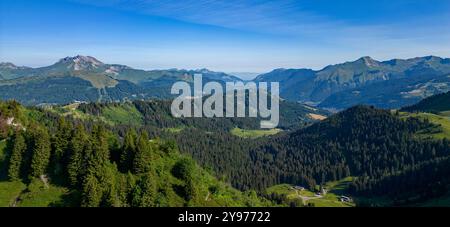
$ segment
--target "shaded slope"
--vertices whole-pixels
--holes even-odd
[[[450,109],[450,92],[439,94],[424,99],[418,103],[401,109],[403,111],[413,112],[417,111],[424,112],[438,112],[449,111]]]

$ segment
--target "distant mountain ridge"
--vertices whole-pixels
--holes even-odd
[[[446,92],[448,93],[444,93],[436,95],[431,96],[425,99],[424,99],[418,103],[401,109],[402,111],[415,112],[413,111],[428,112],[437,112],[450,111],[450,92]]]
[[[363,57],[355,61],[329,66],[317,71],[306,69],[278,69],[257,77],[255,81],[275,81],[280,82],[281,97],[291,100],[299,101],[317,105],[321,107],[342,109],[359,104],[367,104],[385,108],[395,108],[414,103],[425,97],[450,90],[450,59],[431,56],[406,59],[395,59],[387,61],[377,61],[369,57]]]
[[[77,55],[73,57],[66,57],[61,59],[57,62],[49,66],[36,68],[26,67],[18,67],[11,63],[0,63],[0,74],[6,79],[14,79],[23,77],[61,75],[67,73],[74,75],[78,75],[91,73],[97,76],[107,76],[113,79],[123,80],[127,80],[136,84],[146,81],[158,79],[164,76],[171,77],[176,77],[179,79],[190,80],[186,76],[191,76],[196,73],[202,73],[207,78],[212,80],[235,81],[239,81],[240,79],[234,76],[219,72],[214,72],[207,69],[187,70],[170,69],[166,70],[144,70],[134,69],[126,65],[112,64],[106,64],[90,56]]]
[[[300,102],[324,108],[341,110],[359,104],[373,105],[382,108],[398,108],[414,104],[424,98],[440,93],[450,91],[450,59],[431,56],[406,59],[396,59],[385,61],[377,61],[368,56],[356,60],[334,65],[330,65],[320,70],[302,69],[276,69],[271,72],[259,75],[252,81],[259,82],[280,82],[280,96],[284,99]],[[193,82],[193,74],[202,73],[204,82],[215,81],[223,84],[227,82],[244,81],[237,77],[223,72],[214,72],[207,69],[188,70],[180,69],[154,70],[141,70],[118,64],[106,64],[93,57],[77,55],[73,57],[66,57],[61,59],[53,65],[37,68],[18,66],[11,63],[0,63],[0,98],[5,99],[15,99],[27,105],[34,105],[44,103],[55,103],[60,104],[75,101],[116,101],[126,99],[136,99],[150,97],[171,98],[170,87],[177,81]]]
[[[172,84],[177,81],[182,81],[193,82],[193,75],[197,73],[202,73],[205,81],[216,81],[222,83],[229,81],[242,81],[237,77],[219,72],[214,72],[206,69],[190,70],[180,70],[176,69],[162,70],[144,70],[134,69],[128,66],[116,64],[106,64],[90,56],[77,55],[73,57],[66,57],[49,66],[36,68],[24,67],[20,67],[10,63],[0,63],[0,97],[3,99],[15,99],[27,105],[33,105],[46,103],[59,104],[77,101],[119,101],[125,99],[133,99],[149,97],[169,97]]]

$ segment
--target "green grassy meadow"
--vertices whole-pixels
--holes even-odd
[[[283,130],[279,129],[261,130],[250,130],[242,129],[235,127],[237,128],[235,128],[231,130],[231,134],[232,134],[239,137],[246,138],[257,138],[267,136],[275,135],[281,132]]]
[[[288,202],[294,201],[300,199],[304,205],[308,206],[321,207],[354,207],[356,203],[350,202],[341,202],[339,199],[340,196],[344,195],[348,185],[353,179],[352,177],[348,177],[339,181],[329,182],[323,186],[327,189],[327,193],[321,197],[317,196],[315,192],[306,189],[301,191],[293,189],[293,185],[288,184],[284,184],[276,185],[266,189],[265,193],[269,195],[272,194],[283,195],[287,198]]]
[[[413,113],[401,112],[399,117],[406,119],[406,118],[413,117],[418,118],[424,120],[424,119],[428,119],[429,121],[437,126],[438,127],[432,130],[427,130],[419,132],[418,135],[422,137],[425,136],[431,136],[436,139],[441,139],[445,138],[450,139],[450,117],[447,116],[448,112],[440,113],[439,115],[430,113]]]

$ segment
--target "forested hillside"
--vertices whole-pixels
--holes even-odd
[[[390,205],[406,205],[423,201],[443,195],[449,191],[449,171],[450,143],[448,139],[426,139],[419,135],[438,126],[426,119],[412,117],[404,118],[400,113],[376,109],[372,107],[356,106],[309,126],[286,126],[286,131],[268,137],[250,138],[238,136],[232,132],[236,127],[249,128],[258,127],[254,119],[173,119],[167,111],[167,103],[163,101],[136,101],[128,103],[90,104],[78,104],[70,106],[43,108],[25,108],[14,102],[2,103],[0,126],[2,137],[2,180],[0,190],[15,188],[17,192],[7,198],[7,204],[26,205],[35,194],[27,192],[44,187],[56,187],[60,193],[65,192],[64,201],[55,202],[51,205],[114,206],[247,206],[264,205],[288,201],[279,205],[292,205],[292,201],[264,194],[267,188],[280,184],[300,185],[312,191],[343,179],[350,179],[344,191],[356,198],[386,198]],[[374,205],[371,199],[358,201],[357,205]],[[14,187],[12,182],[22,182]],[[242,191],[233,190],[228,184]],[[243,191],[257,191],[249,194]]]
[[[145,131],[136,132],[131,128],[123,138],[101,125],[84,122],[69,121],[52,113],[26,109],[13,101],[0,104],[1,141],[0,164],[1,175],[0,190],[5,192],[1,197],[0,206],[41,206],[45,205],[56,206],[202,206],[253,206],[270,205],[270,203],[257,197],[254,192],[242,193],[219,181],[208,172],[198,166],[194,160],[179,153],[176,143],[155,138],[150,138]]]
[[[404,201],[413,197],[418,200],[448,191],[449,175],[449,167],[447,163],[450,156],[450,143],[448,139],[436,140],[422,140],[415,138],[414,133],[432,126],[431,123],[413,118],[402,120],[390,112],[362,106],[356,106],[312,126],[287,135],[280,136],[251,151],[251,155],[254,165],[258,167],[257,174],[251,179],[255,182],[272,182],[268,184],[284,182],[305,185],[311,188],[315,185],[337,180],[350,176],[356,177],[351,185],[350,189],[354,194],[368,196],[387,196],[395,201]]]
[[[402,111],[415,112],[430,112],[437,113],[445,111],[450,111],[450,92],[439,94],[424,99],[418,103],[401,109]]]
[[[238,117],[228,118],[177,118],[173,117],[170,110],[171,100],[161,100],[154,99],[145,101],[136,100],[131,102],[109,103],[84,103],[65,106],[57,106],[49,108],[53,111],[64,115],[82,119],[90,118],[100,120],[111,125],[140,125],[151,126],[161,128],[196,128],[209,131],[229,131],[235,127],[250,129],[260,129],[260,124],[261,118]],[[306,105],[285,101],[280,101],[280,122],[278,127],[285,130],[300,128],[313,122],[317,121],[317,117],[326,118],[330,113],[327,111],[310,107]],[[246,108],[248,111],[248,103]]]

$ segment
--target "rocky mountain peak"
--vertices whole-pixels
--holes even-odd
[[[0,64],[0,68],[7,69],[17,69],[18,67],[12,63],[8,62],[1,62]]]
[[[60,60],[58,63],[66,64],[68,65],[67,67],[77,71],[79,70],[92,69],[98,68],[100,66],[104,65],[104,63],[91,56],[86,56],[78,55],[74,57],[66,57]]]
[[[364,56],[366,57],[361,57],[361,58],[357,60],[357,62],[361,62],[367,66],[370,67],[374,67],[379,65],[379,62],[375,60],[368,56]]]

